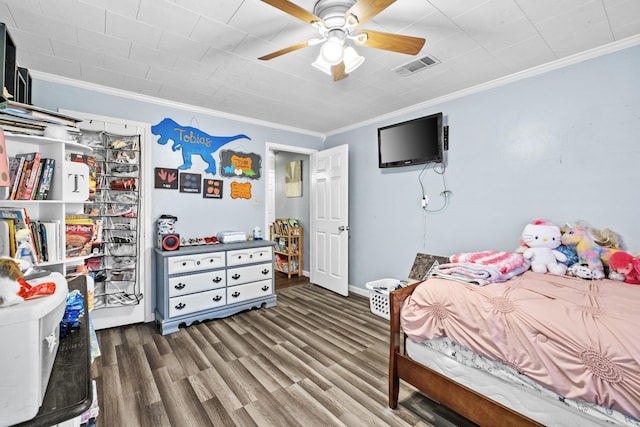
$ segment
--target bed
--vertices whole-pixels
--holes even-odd
[[[389,407],[397,408],[400,380],[407,382],[432,399],[477,424],[491,426],[550,425],[559,426],[640,425],[640,334],[636,332],[640,326],[640,287],[610,280],[591,281],[565,276],[557,276],[527,271],[502,282],[482,286],[443,278],[433,277],[391,292],[389,296],[390,326]]]

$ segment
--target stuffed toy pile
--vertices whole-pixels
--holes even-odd
[[[531,271],[561,275],[569,275],[590,280],[607,278],[633,284],[640,284],[640,257],[635,256],[621,249],[619,236],[610,230],[596,230],[583,224],[567,225],[562,229],[547,220],[537,219],[525,226],[521,238],[521,246],[519,250],[525,258],[531,260]]]

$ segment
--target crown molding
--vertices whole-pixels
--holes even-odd
[[[320,138],[324,141],[327,138],[325,134],[304,129],[297,128],[257,119],[202,107],[137,93],[78,80],[33,70],[28,70],[32,78],[53,83],[65,85],[96,92],[143,102],[165,107],[179,109],[214,117],[227,119],[271,128]]]
[[[41,72],[29,69],[32,78],[70,86],[106,94],[140,101],[166,107],[180,109],[215,117],[238,121],[285,131],[317,137],[325,141],[327,137],[339,134],[365,126],[390,119],[405,114],[410,113],[491,89],[531,77],[539,75],[621,50],[640,45],[640,35],[636,35],[544,64],[521,71],[484,83],[433,99],[358,123],[323,133],[288,126],[244,116],[237,115],[220,111],[141,94]]]
[[[636,35],[598,47],[562,58],[551,62],[495,79],[491,81],[436,98],[408,107],[355,124],[325,133],[327,137],[345,132],[402,115],[420,110],[477,93],[559,69],[595,58],[639,45],[640,45],[640,35]]]

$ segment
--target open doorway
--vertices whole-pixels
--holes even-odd
[[[278,218],[297,218],[302,226],[303,234],[302,242],[304,249],[302,253],[302,268],[304,277],[300,278],[296,276],[289,279],[285,273],[276,272],[276,288],[308,282],[310,257],[309,247],[310,213],[310,192],[309,188],[310,156],[318,150],[272,143],[266,143],[265,150],[266,165],[265,214],[264,235],[266,239],[270,239],[270,225]],[[285,186],[286,164],[297,160],[301,161],[302,181],[302,190],[299,196],[287,197]]]

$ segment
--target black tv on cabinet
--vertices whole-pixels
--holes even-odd
[[[434,162],[440,164],[443,160],[443,113],[437,113],[408,121],[378,128],[378,156],[380,168],[397,167]]]

